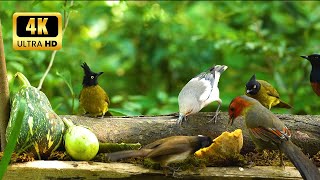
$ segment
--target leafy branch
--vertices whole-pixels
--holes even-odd
[[[57,50],[54,50],[51,55],[51,58],[48,66],[44,74],[41,79],[37,88],[37,89],[41,90],[43,83],[50,70],[52,67],[55,57],[55,56],[57,52]],[[64,17],[65,21],[64,26],[62,32],[62,36],[63,36],[65,32],[68,25],[70,14],[70,12],[68,13],[67,14],[66,9],[64,9]],[[73,5],[73,0],[70,3],[70,7],[74,6]],[[65,1],[65,7],[67,2],[68,1]]]

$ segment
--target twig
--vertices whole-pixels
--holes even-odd
[[[9,89],[7,77],[6,64],[4,50],[2,31],[1,18],[0,21],[0,103],[1,101],[0,108],[0,127],[1,147],[1,151],[4,151],[4,149],[6,145],[6,139],[5,137],[6,129],[9,119],[9,113],[10,109],[9,100]]]
[[[44,74],[41,79],[37,88],[39,90],[41,90],[43,83],[46,77],[51,69],[51,68],[53,64],[53,62],[55,58],[55,56],[57,52],[57,50],[54,50],[51,55],[51,58],[48,66]],[[70,15],[70,11],[65,18],[65,20],[64,27],[62,33],[62,35],[63,37],[66,30],[69,20]],[[73,6],[73,0],[70,2],[70,6]],[[66,10],[64,10],[64,17],[66,14]]]

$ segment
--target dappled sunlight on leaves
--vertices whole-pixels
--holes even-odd
[[[295,1],[266,3],[262,2],[198,2],[194,1],[182,2],[152,1],[98,1],[92,2],[76,1],[73,7],[64,7],[64,2],[53,2],[27,1],[23,3],[4,1],[0,8],[1,19],[11,19],[14,12],[35,11],[42,12],[59,12],[63,13],[63,8],[71,12],[69,24],[64,36],[62,49],[58,51],[52,69],[44,82],[42,90],[48,97],[53,107],[58,114],[69,114],[76,113],[78,105],[78,98],[82,85],[83,72],[79,64],[86,61],[94,71],[104,71],[98,82],[110,96],[111,100],[110,108],[122,115],[126,113],[133,115],[156,115],[178,112],[177,96],[180,90],[191,78],[215,64],[225,64],[229,66],[228,70],[223,74],[220,80],[220,96],[223,101],[222,111],[226,111],[230,101],[236,96],[244,93],[244,85],[255,72],[258,79],[265,79],[276,88],[284,101],[294,106],[294,110],[272,110],[278,113],[309,114],[319,114],[320,101],[315,101],[316,96],[313,92],[309,82],[311,64],[298,56],[319,52],[320,37],[319,33],[320,25],[319,7],[317,2],[301,2]],[[4,28],[3,33],[8,74],[13,74],[18,71],[22,71],[26,76],[30,77],[31,84],[37,85],[49,62],[51,51],[14,51],[12,47],[12,22],[3,20],[2,24]],[[213,111],[214,104],[203,111]],[[66,73],[71,75],[66,79],[60,77]]]

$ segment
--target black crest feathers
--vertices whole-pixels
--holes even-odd
[[[81,66],[84,70],[84,74],[85,74],[83,78],[83,83],[82,81],[83,86],[93,86],[98,84],[98,78],[103,72],[96,73],[92,71],[91,70],[89,66],[84,62]]]
[[[95,73],[93,72],[92,72],[90,68],[85,61],[81,66],[84,70],[85,75],[91,75]]]
[[[249,82],[253,82],[256,81],[256,75],[254,73],[253,75],[250,79]]]

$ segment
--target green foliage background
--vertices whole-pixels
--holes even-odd
[[[280,2],[242,2],[238,1],[216,2],[159,2],[155,1],[145,2],[89,1],[75,1],[73,7],[66,6],[64,1],[20,1],[14,2],[2,1],[0,7],[0,15],[2,23],[8,74],[10,79],[17,71],[23,72],[29,79],[32,85],[37,86],[47,67],[51,55],[51,51],[17,51],[12,49],[12,16],[14,12],[60,12],[63,16],[64,10],[71,13],[69,24],[63,38],[63,48],[58,52],[53,66],[43,85],[42,91],[48,96],[55,111],[59,114],[73,114],[77,112],[78,102],[77,98],[82,87],[83,72],[80,63],[87,62],[94,71],[105,71],[99,80],[100,85],[107,91],[111,98],[111,109],[130,115],[154,115],[178,112],[177,96],[180,90],[191,78],[215,64],[224,64],[230,67],[222,74],[219,86],[221,98],[223,102],[222,110],[226,111],[230,101],[236,96],[244,93],[244,85],[255,72],[258,79],[268,80],[279,92],[283,100],[294,106],[294,110],[273,110],[279,113],[310,114],[319,114],[320,101],[310,87],[309,74],[311,67],[308,61],[301,59],[299,55],[308,55],[319,51],[320,29],[320,7],[318,2],[300,2],[296,1]],[[217,104],[213,103],[203,111],[215,111]],[[75,94],[75,107],[72,106],[72,90]]]

